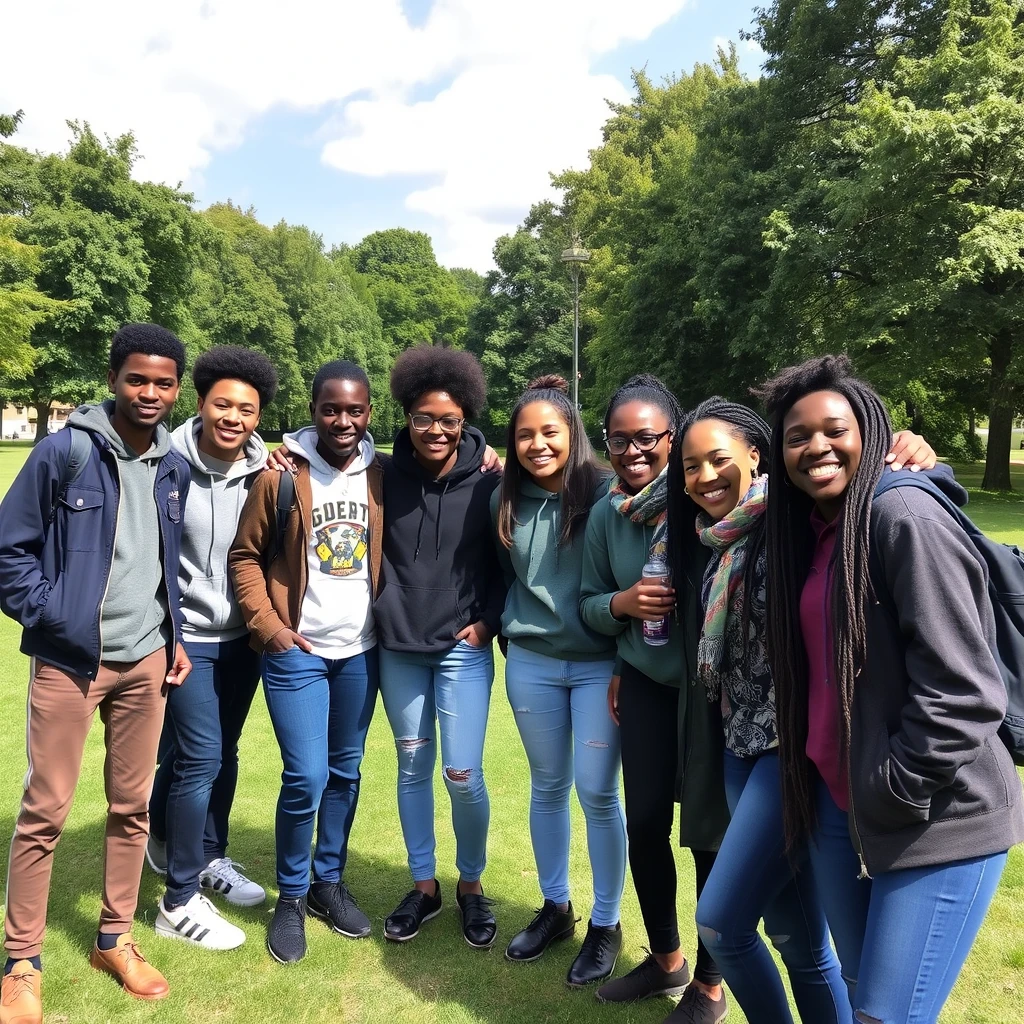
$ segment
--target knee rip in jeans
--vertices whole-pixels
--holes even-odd
[[[429,738],[405,737],[397,740],[400,750],[410,753],[425,746],[431,742]]]
[[[444,769],[445,776],[447,780],[457,785],[464,786],[468,786],[472,773],[472,769],[457,769],[446,765]]]
[[[584,745],[591,748],[598,749],[607,749],[609,745],[608,743],[600,740],[593,739],[585,741]]]
[[[705,944],[710,943],[715,944],[719,942],[722,938],[721,934],[714,928],[697,922],[696,925],[699,937]]]
[[[781,952],[782,946],[784,945],[790,940],[791,936],[787,934],[775,935],[770,935],[769,933],[768,937],[774,947]]]
[[[886,1024],[882,1019],[869,1015],[861,1010],[855,1011],[855,1020],[861,1024]]]

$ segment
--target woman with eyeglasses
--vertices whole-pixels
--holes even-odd
[[[682,952],[676,914],[676,875],[672,839],[675,800],[680,802],[680,843],[692,850],[698,897],[709,874],[728,821],[722,770],[722,732],[719,708],[705,700],[699,688],[689,685],[697,644],[699,597],[691,582],[643,574],[667,560],[668,469],[672,438],[683,417],[674,396],[656,377],[638,374],[613,395],[604,421],[605,444],[617,480],[606,498],[596,504],[589,517],[584,546],[580,610],[585,625],[617,640],[616,673],[609,688],[609,711],[619,726],[630,866],[650,946],[650,955],[630,972],[601,986],[596,997],[602,1002],[630,1002],[658,995],[683,996],[669,1020],[705,1023],[720,1021],[727,1011],[719,969],[699,937],[693,975]]]
[[[423,923],[441,913],[442,897],[436,877],[433,783],[439,724],[442,776],[451,801],[459,879],[456,895],[465,940],[474,948],[489,949],[496,936],[496,922],[480,882],[485,863],[490,806],[481,764],[494,669],[492,641],[499,628],[507,591],[491,533],[490,496],[501,480],[496,473],[481,473],[486,447],[482,433],[467,424],[482,410],[487,389],[480,363],[469,352],[420,346],[403,352],[391,373],[391,393],[406,412],[406,425],[396,436],[392,459],[384,458],[384,527],[381,583],[373,603],[380,649],[381,694],[396,743],[398,762],[398,809],[414,885],[385,923],[385,938],[399,943],[414,939]]]

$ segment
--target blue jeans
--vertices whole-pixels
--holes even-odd
[[[856,1021],[908,1024],[934,1024],[959,974],[998,887],[1007,856],[1005,852],[941,865],[894,871],[859,880],[860,864],[849,835],[847,814],[834,803],[825,784],[818,779],[816,795],[817,826],[809,848],[814,874],[849,987]]]
[[[699,899],[696,914],[698,930],[747,1017],[761,1024],[793,1024],[787,997],[775,963],[756,929],[763,916],[767,933],[783,958],[803,1024],[851,1024],[852,1014],[836,956],[831,947],[825,918],[807,862],[795,873],[785,850],[779,758],[774,750],[755,758],[740,758],[727,749],[724,764],[726,795],[732,817],[714,866]]]
[[[607,690],[614,668],[613,660],[581,662],[566,661],[538,654],[510,643],[505,673],[507,693],[531,768],[530,830],[542,896],[558,904],[569,900],[570,791],[574,783],[586,820],[588,850],[592,869],[594,898],[591,920],[595,926],[614,926],[618,921],[626,867],[625,819],[619,796],[619,735],[607,707]]]
[[[185,643],[185,648],[194,668],[185,683],[168,691],[164,732],[150,806],[152,835],[166,841],[168,862],[166,904],[171,908],[184,905],[199,889],[199,874],[211,861],[225,856],[228,842],[228,821],[238,778],[238,742],[259,681],[260,657],[249,645],[249,635],[222,643]]]
[[[492,646],[476,648],[461,640],[455,647],[439,653],[408,653],[381,649],[381,694],[396,744],[398,759],[398,810],[414,882],[429,881],[436,875],[433,780],[436,757],[436,719],[439,723],[443,778],[452,803],[452,818],[457,844],[456,865],[464,882],[478,881],[485,867],[490,807],[482,769],[484,742],[494,670]]]
[[[348,840],[358,801],[361,762],[378,689],[378,655],[376,647],[347,659],[328,660],[293,647],[283,653],[263,655],[263,675],[266,703],[281,752],[283,767],[276,817],[277,876],[280,895],[289,899],[305,896],[310,883],[310,849],[316,823],[316,844],[313,856],[313,880],[337,883],[342,878],[346,860]]]

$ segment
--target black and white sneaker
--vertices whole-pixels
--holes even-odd
[[[436,891],[432,896],[415,888],[406,895],[392,914],[386,919],[384,933],[386,939],[397,942],[409,941],[418,935],[421,925],[440,914],[442,907],[441,889],[439,883],[435,880]]]
[[[313,882],[307,896],[307,907],[310,914],[327,922],[334,931],[346,937],[355,939],[370,936],[371,926],[369,918],[362,912],[344,883]]]
[[[158,904],[158,913],[155,924],[155,932],[161,936],[185,941],[209,950],[231,950],[243,945],[246,937],[243,931],[222,917],[219,912],[207,898],[199,893],[195,893],[184,906],[170,909],[166,906],[165,897],[161,898]]]
[[[305,934],[306,904],[305,898],[294,899],[279,897],[268,931],[267,942],[268,950],[274,959],[283,964],[295,963],[304,958],[307,950]]]
[[[246,877],[240,869],[244,866],[226,857],[212,860],[200,874],[200,884],[204,889],[224,897],[227,901],[239,906],[255,906],[263,903],[266,898],[266,893],[262,886]]]

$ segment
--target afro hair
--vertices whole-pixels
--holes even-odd
[[[204,399],[214,384],[223,379],[239,380],[255,389],[259,396],[261,410],[265,409],[273,400],[277,392],[278,380],[276,369],[268,358],[259,352],[237,346],[225,345],[215,347],[199,356],[193,367],[192,376],[197,394]]]
[[[109,361],[110,369],[117,375],[130,355],[137,354],[169,358],[175,362],[178,381],[183,377],[185,365],[185,352],[184,345],[174,333],[161,326],[151,323],[128,323],[119,328],[112,338]]]
[[[428,346],[418,346],[407,350],[398,357],[391,372],[390,384],[392,396],[408,414],[418,398],[427,392],[444,390],[460,406],[466,419],[473,420],[479,415],[485,404],[487,387],[481,364],[475,356],[468,351]]]
[[[366,372],[356,364],[348,360],[335,360],[322,365],[318,370],[312,382],[312,401],[316,405],[322,387],[327,381],[336,380],[362,384],[370,395],[370,383]]]

